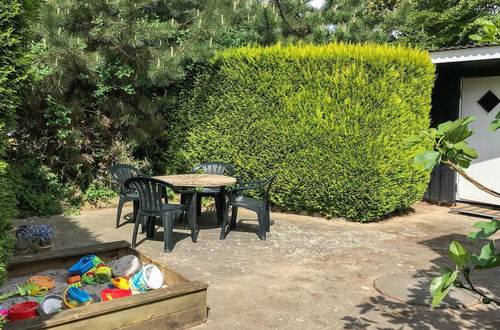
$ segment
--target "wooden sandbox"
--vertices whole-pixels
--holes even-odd
[[[17,257],[8,266],[8,275],[12,277],[31,274],[50,269],[67,269],[85,255],[94,254],[98,256],[106,263],[126,255],[136,255],[144,264],[153,264],[159,268],[163,274],[165,283],[168,287],[126,297],[66,310],[53,314],[15,322],[10,322],[5,325],[4,329],[142,329],[172,329],[185,328],[206,322],[207,316],[207,284],[197,281],[190,281],[183,276],[134,249],[125,240],[88,246]]]

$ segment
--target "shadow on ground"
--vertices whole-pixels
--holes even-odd
[[[385,325],[392,324],[390,328],[435,329],[500,329],[500,308],[492,304],[484,305],[477,300],[466,306],[451,297],[447,297],[440,307],[434,308],[430,307],[431,297],[429,287],[432,278],[438,274],[437,269],[441,267],[454,267],[447,253],[450,243],[454,240],[458,241],[472,253],[479,254],[481,246],[486,243],[467,240],[466,235],[456,234],[449,234],[418,242],[441,256],[432,260],[433,266],[429,269],[422,269],[411,272],[412,282],[407,284],[409,293],[403,301],[393,297],[387,297],[381,294],[370,297],[368,302],[356,306],[358,312],[353,316],[345,316],[341,318],[345,329],[390,329]],[[480,272],[474,276],[474,284],[485,291],[489,290],[498,297],[500,290],[498,279],[500,275],[500,269],[494,269]],[[442,305],[455,306],[454,308],[446,307]],[[383,318],[383,324],[379,321]]]
[[[63,249],[97,244],[102,242],[95,233],[91,232],[88,228],[82,226],[79,222],[68,216],[56,215],[58,216],[44,217],[32,217],[26,220],[22,219],[15,219],[13,222],[14,226],[28,223],[39,224],[48,224],[56,227],[56,233],[53,242],[53,248],[58,250]],[[71,232],[72,240],[62,239],[58,239],[58,236],[62,235],[66,235]]]

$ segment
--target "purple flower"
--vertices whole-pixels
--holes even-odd
[[[55,236],[56,227],[45,224],[29,224],[27,225],[21,225],[17,227],[16,234],[16,238],[19,240],[26,240],[32,242],[41,246],[47,245],[52,243],[52,241]]]

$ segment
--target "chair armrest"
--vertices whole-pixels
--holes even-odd
[[[238,194],[236,195],[243,195],[243,192],[247,190],[260,190],[264,187],[260,186],[240,186],[242,187],[237,187],[231,188],[230,193],[229,191],[230,195]]]
[[[251,181],[241,182],[237,182],[236,185],[241,187],[244,186],[252,185],[255,186],[262,187],[265,182],[266,184],[266,180],[262,180],[264,181]]]

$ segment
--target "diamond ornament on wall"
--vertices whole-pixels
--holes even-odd
[[[489,90],[476,102],[488,113],[490,113],[499,103],[500,105],[500,98],[499,98],[490,90]]]

